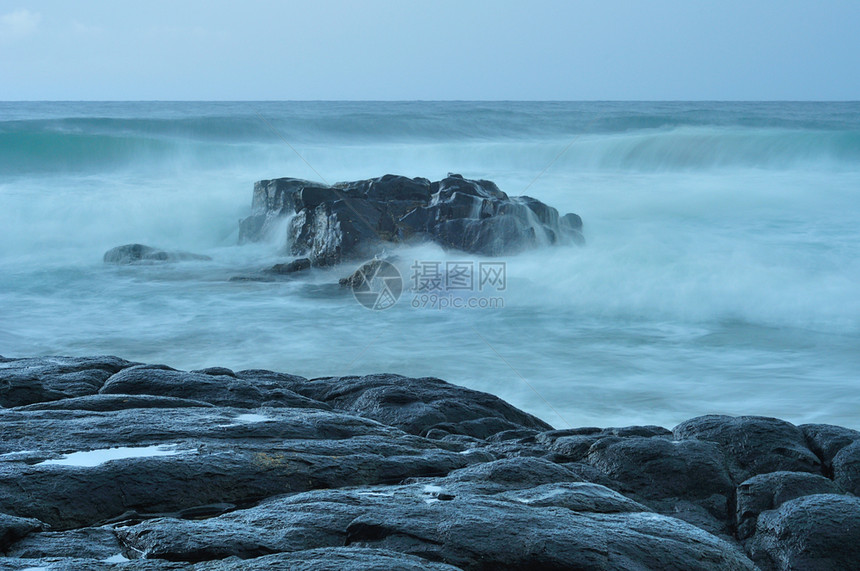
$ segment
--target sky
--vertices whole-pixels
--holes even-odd
[[[44,0],[18,1],[0,0],[0,100],[763,100],[860,100],[860,1],[724,0],[709,2],[693,0],[469,1],[309,0],[302,1],[149,0],[145,2]]]

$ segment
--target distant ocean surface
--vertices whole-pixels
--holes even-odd
[[[274,369],[310,377],[385,372],[437,377],[497,395],[559,427],[674,423],[705,413],[770,415],[796,422],[824,422],[860,427],[860,103],[493,103],[466,102],[92,103],[0,103],[0,354],[7,356],[110,354],[187,369],[215,366]],[[493,180],[510,195],[527,194],[583,218],[586,246],[550,248],[508,257],[504,309],[414,309],[406,296],[390,310],[369,312],[335,284],[354,265],[277,283],[232,282],[228,279],[283,260],[284,236],[254,245],[237,246],[238,220],[249,214],[253,181],[285,176],[341,182],[393,173],[439,180],[449,172]],[[130,241],[210,255],[214,261],[116,267],[101,263],[104,251]],[[479,260],[431,245],[396,251],[405,260]]]

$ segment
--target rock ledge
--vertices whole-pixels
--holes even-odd
[[[670,430],[653,426],[557,429],[493,396],[430,378],[410,378],[390,374],[310,379],[269,371],[214,368],[188,372],[109,357],[0,359],[0,569],[40,568],[77,570],[244,569],[702,569],[854,569],[860,550],[860,432],[829,425],[794,425],[774,418],[710,416],[691,419]]]

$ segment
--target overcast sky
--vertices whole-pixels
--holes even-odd
[[[372,99],[728,100],[860,100],[860,1],[726,0],[702,2],[692,0],[476,1],[307,0],[303,2],[154,0],[138,1],[0,1],[0,100],[245,100]]]

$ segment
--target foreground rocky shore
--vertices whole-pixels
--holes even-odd
[[[308,379],[271,371],[214,369],[186,372],[109,357],[0,359],[0,569],[189,569],[703,569],[854,569],[860,552],[860,432],[829,425],[795,425],[773,418],[709,416],[689,420],[670,430],[654,426],[556,429],[495,397],[430,378],[414,379],[393,375]]]

